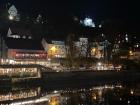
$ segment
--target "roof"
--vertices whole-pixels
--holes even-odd
[[[40,40],[26,39],[19,39],[11,38],[7,38],[6,37],[5,42],[8,48],[13,49],[17,49],[32,50],[44,50],[43,46],[42,45]]]
[[[23,29],[18,28],[10,27],[12,34],[13,35],[18,34],[16,35],[25,36],[31,36],[32,35],[30,31],[26,29],[21,28]]]
[[[65,42],[65,38],[61,36],[56,36],[58,37],[51,35],[49,35],[44,38],[45,39],[47,43],[52,44],[53,44],[53,41],[58,41]]]

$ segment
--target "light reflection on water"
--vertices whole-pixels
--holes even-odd
[[[122,85],[123,84],[119,84],[113,85],[107,84],[105,85],[96,86],[85,88],[78,88],[56,89],[58,88],[51,90],[47,89],[47,87],[38,86],[38,87],[19,88],[12,88],[4,90],[1,89],[0,94],[0,105],[140,105],[140,89],[139,91],[140,85],[135,85],[135,87]]]

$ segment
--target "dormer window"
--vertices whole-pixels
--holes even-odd
[[[16,38],[20,38],[20,36],[18,35],[14,35],[11,37]]]
[[[28,39],[32,39],[31,35],[30,37],[29,35]]]

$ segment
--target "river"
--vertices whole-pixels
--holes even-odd
[[[47,86],[50,84],[36,85],[32,86],[28,86],[28,84],[24,85],[25,84],[20,84],[16,86],[11,86],[3,88],[2,86],[0,89],[0,104],[3,105],[140,105],[140,84],[135,82],[125,83],[119,81],[119,82],[108,83],[94,84],[87,84],[81,85],[77,84],[65,86],[62,84],[61,84],[54,86]]]

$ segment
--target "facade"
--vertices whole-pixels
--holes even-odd
[[[29,39],[32,39],[32,35],[30,31],[28,30],[18,28],[10,27],[9,28],[7,33],[7,37],[16,38],[20,38],[27,39],[25,38]]]
[[[79,56],[84,57],[87,55],[87,50],[89,42],[88,44],[88,38],[81,37],[80,39],[79,37],[79,41],[75,42],[75,45],[78,51],[77,55],[75,56]]]
[[[47,54],[43,48],[43,47],[40,41],[39,40],[27,39],[23,39],[9,38],[5,38],[5,43],[6,55],[5,59],[3,59],[2,63],[13,64],[35,64],[46,65],[47,61],[46,63],[47,58]]]
[[[107,57],[107,49],[110,44],[111,43],[107,40],[103,41],[97,42],[93,42],[93,43],[92,51],[94,51],[90,54],[96,58],[98,58],[98,59]]]
[[[103,57],[103,51],[104,47],[102,43],[103,42],[93,42],[92,44],[91,53],[91,57],[93,57],[99,59]]]
[[[44,38],[42,41],[43,48],[44,46],[45,52],[46,50],[48,54],[48,58],[65,58],[66,56],[66,49],[65,42],[63,41],[59,41],[53,40],[49,42],[50,41],[47,42]]]
[[[134,51],[136,52],[132,52],[131,55],[129,51],[129,54],[130,55],[129,59],[134,60],[140,60],[140,51]]]
[[[78,52],[77,56],[86,57],[90,57],[99,59],[104,57],[106,55],[104,55],[106,50],[105,50],[109,43],[106,39],[106,41],[98,42],[90,42],[89,43],[88,38],[81,38],[83,37],[79,38],[79,41],[75,42],[75,44],[77,48],[79,53]]]
[[[99,59],[104,57],[104,53],[106,45],[106,42],[92,42],[91,55],[93,57]]]
[[[131,50],[133,49],[129,50],[129,59],[136,60],[140,60],[140,44],[138,43],[136,43],[135,45],[134,43],[133,50]]]

